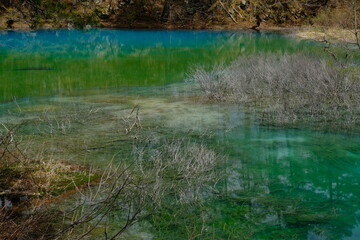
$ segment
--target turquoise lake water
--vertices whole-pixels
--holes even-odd
[[[0,32],[0,123],[11,124],[38,118],[46,113],[48,118],[66,114],[78,119],[70,126],[65,120],[54,130],[47,125],[39,125],[23,130],[22,135],[31,139],[34,149],[41,144],[48,146],[46,153],[60,159],[65,158],[78,162],[107,164],[115,153],[121,152],[126,157],[131,147],[117,144],[118,134],[114,129],[120,116],[128,113],[132,106],[139,105],[144,126],[155,136],[170,136],[193,135],[196,141],[205,132],[207,146],[229,159],[223,164],[227,176],[218,187],[218,194],[209,197],[201,210],[188,208],[166,223],[151,222],[138,231],[146,234],[132,234],[128,239],[189,239],[188,226],[201,226],[200,215],[205,212],[208,217],[205,231],[194,239],[306,239],[310,240],[335,239],[360,239],[360,136],[355,134],[329,133],[304,129],[291,129],[260,126],[253,117],[242,112],[238,107],[207,103],[200,100],[198,87],[187,80],[192,69],[198,66],[209,68],[218,64],[227,64],[239,57],[266,52],[283,53],[306,52],[312,54],[321,53],[321,48],[314,43],[277,34],[227,31],[141,31],[119,30],[92,30],[83,32],[74,30],[46,30],[29,32]],[[165,209],[160,217],[175,214],[172,209]],[[93,109],[97,109],[98,115],[90,115]]]

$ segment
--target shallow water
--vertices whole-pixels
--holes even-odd
[[[299,129],[284,129],[259,126],[253,116],[244,113],[235,106],[208,104],[201,101],[197,88],[193,83],[185,81],[190,70],[199,65],[207,67],[229,63],[237,57],[269,51],[276,52],[299,52],[318,51],[315,44],[275,34],[267,34],[221,31],[148,31],[92,30],[84,32],[72,30],[57,31],[5,32],[0,33],[0,122],[6,124],[20,123],[29,119],[35,121],[19,131],[19,135],[32,140],[26,144],[26,149],[37,149],[41,146],[46,146],[44,153],[54,158],[101,165],[107,164],[116,153],[119,159],[130,156],[133,147],[124,140],[124,125],[122,118],[130,113],[133,106],[139,105],[144,133],[156,138],[162,136],[173,137],[187,136],[197,141],[202,141],[228,159],[223,165],[227,176],[218,186],[218,193],[207,198],[202,210],[185,207],[179,211],[164,209],[157,218],[135,228],[128,237],[132,239],[189,239],[191,230],[195,232],[204,225],[198,215],[206,214],[206,225],[199,239],[360,239],[360,137]],[[117,218],[115,212],[112,223],[116,225]],[[169,217],[176,214],[177,220]]]

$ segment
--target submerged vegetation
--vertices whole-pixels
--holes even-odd
[[[360,81],[358,69],[352,66],[345,67],[315,57],[301,54],[285,55],[276,55],[266,54],[258,56],[241,57],[228,67],[216,67],[208,72],[200,68],[195,71],[192,77],[194,81],[198,83],[201,89],[209,100],[237,103],[254,111],[264,124],[310,124],[320,128],[335,128],[354,129],[360,122]]]
[[[132,109],[125,105],[121,105],[116,109],[106,109],[112,103],[96,108],[88,108],[80,105],[64,110],[60,106],[44,107],[45,111],[34,115],[37,109],[30,110],[17,105],[16,118],[28,118],[27,122],[3,125],[1,141],[0,183],[1,191],[1,228],[8,226],[6,231],[1,231],[0,237],[6,239],[73,239],[97,237],[105,234],[110,240],[126,234],[131,227],[156,218],[163,208],[200,205],[210,195],[221,177],[218,168],[224,159],[200,142],[194,142],[189,138],[176,138],[148,136],[149,128],[148,121],[143,123],[139,105],[135,105]],[[120,142],[123,149],[116,148],[112,160],[106,168],[99,166],[79,167],[78,162],[58,160],[60,155],[65,160],[65,156],[70,156],[82,151],[94,155],[99,149],[115,147]],[[95,134],[103,133],[109,128],[108,136],[102,136],[97,140],[92,138],[87,140],[89,136],[88,127],[103,124],[102,129],[92,128]],[[59,206],[64,197],[73,194],[72,201],[60,210],[56,210],[51,206],[51,202]],[[115,211],[119,217],[116,223],[111,222]],[[75,146],[69,146],[68,142],[73,142]]]

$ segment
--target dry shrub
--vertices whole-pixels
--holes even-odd
[[[138,147],[134,149],[134,161],[128,164],[123,162],[118,165],[111,163],[104,172],[96,188],[89,188],[88,191],[81,192],[81,198],[77,205],[64,215],[71,216],[71,221],[67,220],[63,223],[66,227],[57,234],[57,238],[80,239],[101,233],[109,239],[114,239],[123,234],[133,225],[154,214],[169,203],[176,204],[197,200],[204,188],[210,188],[217,182],[216,168],[220,159],[217,154],[200,144],[190,143],[184,140],[173,140],[151,147]],[[106,227],[108,219],[113,216],[116,211],[118,219],[117,226]]]
[[[165,142],[160,148],[152,149],[144,149],[140,151],[136,163],[140,170],[143,174],[150,171],[155,183],[162,186],[163,190],[167,189],[174,197],[183,201],[189,201],[200,198],[201,192],[204,188],[210,188],[217,182],[218,178],[217,172],[215,170],[222,159],[213,151],[201,144],[189,142],[183,139]]]
[[[209,72],[202,69],[197,69],[192,78],[199,84],[201,89],[210,100],[234,102],[251,107],[262,114],[267,120],[283,123],[300,121],[317,120],[339,123],[354,126],[358,120],[360,101],[360,82],[357,73],[348,69],[329,64],[324,60],[299,54],[278,56],[272,55],[251,56],[237,59],[229,68],[216,68]]]

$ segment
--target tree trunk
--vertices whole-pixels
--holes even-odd
[[[165,1],[161,17],[161,21],[165,22],[169,20],[170,13],[171,9],[171,0],[165,0]]]

